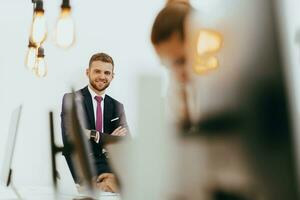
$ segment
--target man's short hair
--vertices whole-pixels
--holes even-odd
[[[172,34],[177,32],[182,40],[184,40],[184,22],[187,15],[188,15],[192,8],[189,3],[181,1],[175,1],[173,2],[171,1],[160,11],[156,18],[152,27],[151,37],[152,45],[156,45],[170,38]]]
[[[92,56],[90,59],[89,63],[89,67],[91,67],[92,62],[96,61],[100,61],[108,63],[111,63],[114,68],[114,62],[112,58],[112,57],[105,53],[97,53],[93,55]]]

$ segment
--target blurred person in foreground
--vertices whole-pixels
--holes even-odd
[[[162,63],[170,70],[171,80],[170,84],[177,87],[175,99],[181,99],[177,105],[182,109],[173,111],[178,117],[176,124],[182,142],[178,148],[182,151],[182,155],[177,157],[183,171],[178,171],[182,191],[175,198],[183,199],[224,200],[264,200],[298,199],[298,194],[292,134],[282,70],[276,35],[273,5],[273,1],[259,1],[243,2],[233,1],[227,4],[232,5],[232,12],[226,12],[221,20],[224,26],[218,30],[223,33],[225,49],[220,57],[220,69],[198,77],[193,74],[190,45],[189,25],[188,21],[194,11],[188,1],[175,1],[170,1],[158,14],[152,27],[151,40],[155,50]],[[199,97],[196,103],[200,104],[199,115],[192,121],[189,112],[198,109],[187,104],[193,96],[189,96],[186,89],[188,85],[193,85],[196,89],[194,94]],[[209,13],[199,21],[207,25],[207,21],[213,21],[213,13]],[[201,30],[210,30],[214,28],[203,26]],[[174,101],[172,97],[168,102]]]

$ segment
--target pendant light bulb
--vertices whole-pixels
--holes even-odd
[[[56,26],[55,35],[56,43],[59,47],[64,48],[68,48],[72,46],[74,44],[75,40],[75,28],[74,21],[71,14],[71,9],[70,5],[69,0],[64,0],[61,6],[61,12],[58,20]]]
[[[44,53],[44,49],[41,47],[39,47],[38,50],[38,54],[36,60],[35,66],[34,68],[36,76],[40,77],[44,77],[46,76],[48,72],[48,68],[45,61],[44,57],[45,57]]]
[[[37,45],[39,45],[44,42],[47,36],[47,30],[46,21],[44,13],[43,5],[43,1],[40,0],[36,2],[36,7],[34,11],[33,22],[32,22],[30,38],[32,42],[33,42]]]
[[[25,65],[27,69],[32,71],[34,69],[36,60],[37,52],[37,46],[33,43],[30,41],[29,40],[28,48],[25,59]]]

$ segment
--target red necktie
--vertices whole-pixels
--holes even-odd
[[[97,102],[96,117],[96,130],[100,132],[102,132],[102,111],[101,104],[102,100],[103,100],[101,96],[96,96],[94,97]]]

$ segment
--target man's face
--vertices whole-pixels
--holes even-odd
[[[181,40],[178,33],[173,33],[170,38],[154,46],[157,53],[161,60],[162,64],[168,67],[175,76],[177,81],[184,83],[188,82],[189,78],[187,66],[186,54],[184,41]]]
[[[86,71],[86,73],[89,79],[90,84],[96,91],[101,92],[105,90],[110,84],[113,78],[113,67],[111,63],[109,63],[101,61],[93,61],[91,65]]]

